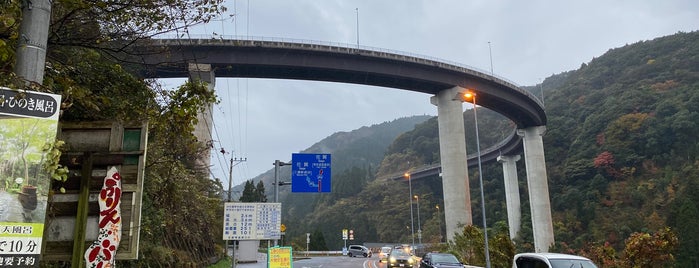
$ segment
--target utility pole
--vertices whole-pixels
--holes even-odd
[[[247,158],[231,158],[230,162],[229,174],[228,193],[228,202],[232,202],[232,175],[233,167],[243,162],[247,161]]]
[[[246,158],[234,158],[232,157],[230,161],[229,173],[228,194],[227,202],[232,202],[232,175],[233,167],[238,164],[247,160]],[[232,267],[236,267],[235,248],[235,240],[233,243],[231,258],[232,256]],[[226,253],[228,249],[228,240],[226,240]],[[226,151],[222,149],[221,151],[224,155]]]
[[[16,58],[15,73],[21,78],[27,81],[26,85],[33,83],[39,84],[43,83],[49,26],[51,14],[52,0],[34,0],[30,1],[21,1],[22,5],[22,18],[18,40],[18,45],[16,53]]]
[[[421,247],[422,245],[422,232],[421,228],[420,211],[420,204],[419,199],[420,199],[419,195],[416,195],[414,196],[417,202],[417,211],[418,229],[418,243]]]

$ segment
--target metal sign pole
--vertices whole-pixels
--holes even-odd
[[[307,237],[306,242],[307,247],[306,248],[306,256],[308,256],[309,247],[310,239],[310,233],[306,233]]]

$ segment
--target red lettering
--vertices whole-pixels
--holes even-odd
[[[92,248],[88,256],[88,261],[91,262],[95,261],[98,255],[101,248],[99,246],[95,246],[97,247]]]

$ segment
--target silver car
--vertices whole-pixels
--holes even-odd
[[[372,252],[366,247],[362,245],[350,245],[348,249],[348,256],[350,257],[361,256],[366,257],[370,257],[372,256]]]

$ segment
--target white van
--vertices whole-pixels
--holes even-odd
[[[521,253],[514,256],[513,261],[512,268],[568,268],[572,267],[579,268],[598,268],[590,259],[580,256],[556,253]]]

